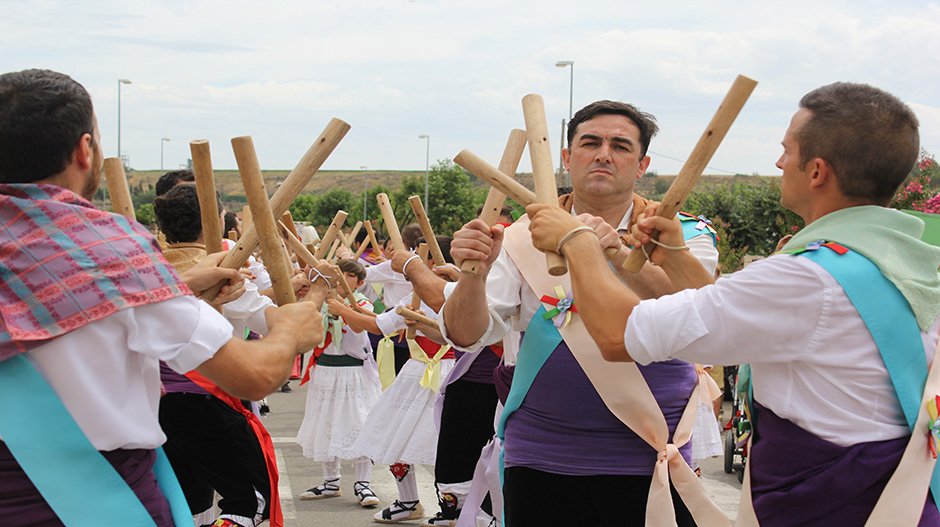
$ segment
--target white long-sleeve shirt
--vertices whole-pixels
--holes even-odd
[[[880,354],[865,324],[836,280],[819,265],[805,257],[778,255],[757,262],[700,290],[687,290],[658,299],[642,301],[630,315],[623,340],[631,356],[640,364],[676,358],[690,362],[717,364],[751,364],[755,399],[781,416],[824,439],[843,446],[902,437],[910,434]],[[929,362],[936,350],[940,319],[922,336]]]

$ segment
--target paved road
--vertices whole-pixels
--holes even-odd
[[[352,463],[343,463],[342,497],[311,501],[301,501],[296,497],[306,489],[322,482],[321,466],[303,457],[301,448],[293,441],[302,420],[306,395],[306,387],[297,387],[297,381],[292,381],[293,393],[274,393],[267,398],[273,411],[263,420],[273,439],[280,473],[280,497],[287,527],[321,526],[328,527],[344,527],[378,525],[372,522],[372,515],[398,497],[394,481],[386,466],[376,466],[373,475],[373,489],[383,502],[375,509],[364,509],[359,506],[352,489],[356,477]],[[728,475],[723,472],[723,461],[721,457],[708,460],[702,465],[703,481],[709,493],[720,507],[732,517],[736,515],[740,486],[734,474]],[[429,516],[438,510],[433,484],[433,466],[418,466],[417,475],[420,498]],[[731,409],[726,402],[725,413]]]

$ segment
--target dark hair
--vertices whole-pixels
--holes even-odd
[[[195,179],[193,170],[183,169],[179,170],[170,171],[160,176],[155,186],[155,192],[156,196],[161,196],[165,194],[171,189],[181,182],[194,182]]]
[[[435,238],[447,263],[454,263],[454,260],[450,253],[450,249],[453,238],[449,236],[435,236]],[[426,242],[426,238],[422,236],[416,240],[416,246]]]
[[[235,230],[236,232],[240,231],[238,225],[238,221],[236,213],[230,211],[225,213],[224,218],[224,228],[223,237],[227,236],[230,231]]]
[[[84,87],[67,75],[48,70],[31,69],[0,75],[0,183],[29,183],[53,176],[63,171],[68,165],[72,155],[84,134],[91,134],[94,147],[94,113],[90,96]]]
[[[337,261],[337,265],[342,272],[352,274],[356,276],[358,280],[364,280],[366,277],[366,271],[364,266],[358,261],[351,259],[341,259]]]
[[[811,115],[796,135],[796,140],[799,145],[802,165],[815,158],[822,158],[833,167],[840,190],[846,197],[866,203],[887,205],[898,188],[912,169],[919,152],[918,120],[909,107],[893,95],[869,85],[840,82],[818,88],[806,94],[800,101],[800,107],[809,111]]]
[[[643,112],[630,104],[617,101],[601,100],[592,103],[582,108],[572,117],[567,129],[567,143],[570,150],[578,126],[582,123],[590,120],[599,115],[621,115],[627,117],[638,127],[640,134],[641,156],[645,156],[652,138],[658,131],[658,126],[655,117],[649,113]]]
[[[196,187],[192,185],[177,185],[169,190],[166,194],[156,197],[154,201],[154,209],[158,225],[166,237],[168,243],[184,243],[196,241],[202,232],[201,214]]]
[[[404,226],[401,230],[401,237],[406,249],[412,250],[417,247],[417,240],[423,235],[420,227],[417,223],[412,223]]]

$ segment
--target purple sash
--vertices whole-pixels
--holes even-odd
[[[838,446],[803,429],[754,401],[756,426],[749,458],[752,497],[755,512],[761,524],[778,527],[791,526],[832,526],[847,527],[864,525],[888,481],[898,464],[909,439],[905,437],[891,440],[862,443],[847,447]],[[919,526],[940,526],[940,515],[929,494],[926,504],[911,503],[911,507],[924,507]]]
[[[62,526],[61,522],[20,467],[5,444],[0,440],[0,516],[5,527],[36,526],[53,527]],[[102,453],[136,494],[155,521],[158,527],[174,527],[169,505],[159,489],[152,470],[155,459],[154,450],[118,450]],[[82,493],[82,488],[74,491]]]

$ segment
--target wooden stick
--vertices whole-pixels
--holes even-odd
[[[370,245],[371,241],[369,237],[366,237],[360,244],[354,256],[354,259],[359,259],[368,245]]]
[[[294,237],[300,240],[300,235],[297,230],[293,220],[291,212],[289,210],[280,215],[280,221],[284,224]]]
[[[242,232],[246,233],[254,229],[253,224],[253,219],[251,211],[249,205],[244,205],[241,212],[242,216]],[[255,249],[252,247],[252,251]]]
[[[524,130],[513,129],[510,133],[499,164],[498,171],[510,177],[516,173],[526,144],[526,135]],[[494,226],[505,203],[506,194],[492,185],[489,190],[479,218],[489,226]],[[461,271],[470,274],[477,274],[480,261],[469,260],[461,263]]]
[[[312,267],[316,266],[318,260],[304,245],[300,239],[290,232],[289,226],[282,221],[279,224],[285,240],[301,261],[306,265]],[[375,313],[360,308],[351,289],[342,277],[339,277],[338,281],[346,299],[350,302],[352,308],[361,313],[373,316],[377,316]]]
[[[266,192],[261,171],[250,135],[231,139],[235,157],[255,223],[260,239],[265,266],[271,277],[276,303],[282,305],[296,302],[291,280],[292,268],[288,257],[281,243],[276,224]]]
[[[208,140],[195,140],[190,142],[190,146],[198,200],[199,201],[202,230],[207,253],[210,254],[222,251],[222,228],[220,222],[217,197],[209,145]]]
[[[318,261],[314,255],[308,250],[300,240],[290,232],[289,227],[282,221],[277,221],[282,233],[287,244],[295,254],[296,254],[303,264],[312,267],[316,265]]]
[[[435,267],[447,263],[433,231],[431,224],[423,206],[420,196],[410,196],[409,202],[421,229]]]
[[[239,237],[238,238],[238,233],[236,229],[232,229],[230,230],[229,230],[227,238],[232,241],[237,242]]]
[[[346,236],[344,243],[344,247],[351,248],[352,242],[353,244],[361,229],[363,224],[361,220],[356,223],[348,236]]]
[[[405,318],[434,327],[438,327],[437,321],[428,317],[421,312],[415,311],[404,306],[398,306],[396,309],[396,313]],[[409,326],[409,329],[413,328],[415,326]],[[414,337],[405,337],[409,339]]]
[[[738,75],[702,135],[699,139],[677,176],[664,196],[657,211],[659,217],[673,218],[680,211],[682,206],[733,123],[756,86],[756,81],[742,75]],[[623,268],[630,272],[639,272],[646,260],[643,250],[633,250],[623,264]],[[648,244],[646,252],[651,252],[655,248],[655,244]]]
[[[371,245],[374,251],[378,251],[381,255],[382,248],[379,244],[375,236],[375,232],[371,222],[371,220],[365,220],[364,225]]]
[[[402,239],[398,224],[386,193],[379,193],[376,197],[389,237],[395,250],[405,252],[408,250],[405,246]]]
[[[331,246],[338,233],[341,229],[344,222],[348,215],[344,210],[337,211],[326,232],[321,240],[316,252],[315,251],[315,256],[319,259],[324,257]]]
[[[336,253],[338,249],[342,244],[341,238],[337,237],[333,242],[329,251],[326,257],[327,260],[333,262],[336,258]]]
[[[525,121],[536,196],[538,202],[557,206],[558,202],[557,185],[552,164],[552,154],[548,140],[548,130],[545,116],[544,103],[541,96],[534,94],[530,94],[523,97],[522,104]],[[549,273],[554,276],[559,276],[567,273],[567,266],[563,256],[550,252],[545,254]]]
[[[536,194],[512,178],[491,165],[481,158],[468,150],[462,150],[454,159],[455,163],[482,179],[521,205],[526,206],[536,201]]]
[[[333,118],[327,125],[271,198],[270,205],[273,214],[277,217],[284,212],[312,178],[349,130],[350,126],[341,120]],[[258,234],[251,225],[244,223],[244,216],[242,234],[235,247],[227,253],[220,266],[227,268],[237,269],[246,262],[258,244]],[[217,294],[222,285],[220,284],[203,293],[203,297],[211,301]]]
[[[420,265],[427,265],[427,260],[429,252],[429,247],[427,243],[421,243],[418,247],[417,252],[419,259]],[[420,310],[421,300],[417,290],[413,288],[412,300],[410,306],[411,310],[415,311]],[[406,339],[415,339],[416,328],[412,325],[406,329]]]
[[[113,157],[104,159],[104,171],[113,212],[119,214],[132,221],[136,221],[135,213],[122,160]]]

